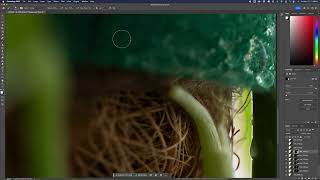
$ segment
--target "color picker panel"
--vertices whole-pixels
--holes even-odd
[[[313,16],[291,16],[290,19],[290,65],[313,65],[314,53],[314,21],[315,17]]]

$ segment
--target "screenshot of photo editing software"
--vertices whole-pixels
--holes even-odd
[[[320,180],[320,75],[319,52],[319,29],[320,1],[316,0],[0,0],[0,178],[5,180],[86,179],[158,179],[162,180],[179,178],[214,179],[309,180]]]

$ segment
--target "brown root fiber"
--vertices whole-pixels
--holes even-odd
[[[189,116],[178,106],[169,100],[164,92],[150,91],[138,91],[126,90],[91,98],[77,98],[71,114],[72,122],[71,133],[71,163],[73,172],[73,176],[82,177],[111,177],[112,173],[121,172],[139,172],[143,173],[148,172],[163,172],[167,173],[172,177],[203,177],[201,165],[200,146],[196,131]],[[189,81],[185,80],[177,82],[188,90],[200,102],[208,109],[216,123],[223,123],[229,133],[232,128],[231,112],[232,90],[224,88],[207,81]]]

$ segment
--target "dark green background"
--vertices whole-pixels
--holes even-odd
[[[58,25],[60,33],[66,41],[65,43],[72,60],[77,63],[92,63],[113,66],[152,73],[199,79],[215,80],[229,86],[240,86],[253,87],[257,89],[268,89],[273,86],[275,75],[275,15],[265,14],[209,14],[143,15],[63,15],[51,16]],[[124,49],[116,48],[112,42],[112,34],[118,30],[126,30],[131,33],[132,41],[129,47]]]

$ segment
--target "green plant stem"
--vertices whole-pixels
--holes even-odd
[[[222,130],[223,128],[217,129],[212,118],[206,108],[199,102],[189,93],[181,87],[177,85],[175,85],[170,88],[169,93],[169,97],[183,108],[190,116],[192,118],[197,129],[201,147],[201,154],[202,158],[203,166],[205,173],[208,178],[232,178],[233,174],[230,144],[228,138],[228,134]]]

